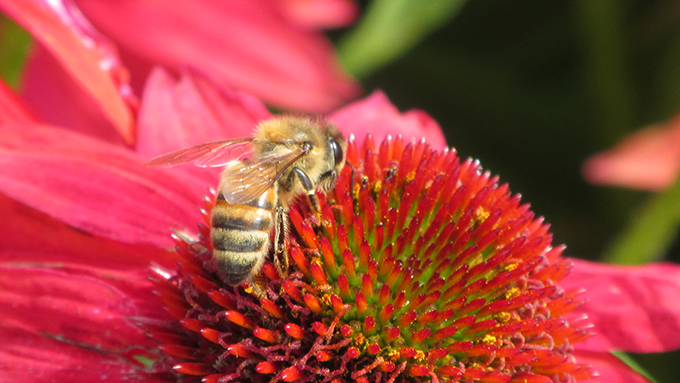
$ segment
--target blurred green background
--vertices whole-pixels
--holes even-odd
[[[680,111],[680,0],[591,0],[569,1],[558,0],[382,1],[363,1],[366,24],[333,35],[346,66],[359,77],[368,92],[381,88],[400,109],[420,108],[431,114],[444,128],[448,144],[456,148],[463,157],[479,158],[485,168],[501,176],[501,182],[509,182],[512,192],[521,193],[525,202],[531,202],[533,210],[552,224],[555,243],[567,243],[567,256],[619,263],[640,263],[664,260],[680,262],[680,245],[676,240],[680,207],[677,187],[659,194],[586,184],[581,175],[581,166],[587,157],[614,146],[625,135],[650,124],[664,121]],[[675,383],[680,375],[680,352],[632,356],[660,383]],[[399,46],[406,48],[403,55],[395,54]]]
[[[664,121],[680,110],[680,0],[469,0],[359,0],[365,16],[357,25],[329,33],[348,69],[358,77],[368,93],[381,88],[401,110],[417,108],[427,111],[443,126],[448,142],[464,157],[474,157],[505,182],[553,226],[554,244],[567,243],[569,256],[619,263],[639,263],[663,260],[680,262],[680,244],[675,241],[680,213],[680,185],[659,194],[590,185],[580,175],[584,159],[610,147],[627,134],[649,124]],[[5,19],[0,20],[0,73],[11,84],[16,86],[30,37]],[[680,374],[680,352],[632,356],[660,383],[676,383]]]

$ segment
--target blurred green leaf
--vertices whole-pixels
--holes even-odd
[[[634,218],[629,227],[623,230],[605,255],[604,260],[611,263],[620,264],[640,264],[659,260],[663,257],[677,235],[680,224],[680,179],[678,179],[672,187],[665,191],[652,196],[641,209],[638,214],[634,214]]]
[[[616,357],[627,365],[632,369],[642,375],[647,379],[653,383],[658,383],[648,372],[627,354],[619,351],[615,351],[610,353]]]
[[[23,69],[23,65],[31,43],[32,39],[29,33],[4,15],[0,15],[0,77],[6,81],[8,85],[16,89],[19,83]]]
[[[338,49],[340,58],[346,69],[356,77],[361,78],[365,77],[377,69],[400,57],[424,38],[431,32],[451,19],[465,1],[461,0],[374,0],[370,4],[363,18],[359,23],[340,44]]]

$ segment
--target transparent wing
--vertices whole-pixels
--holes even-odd
[[[249,159],[242,161],[236,161],[228,166],[224,171],[222,175],[222,193],[228,203],[233,204],[237,204],[247,202],[258,198],[278,180],[283,172],[306,154],[304,150],[301,148],[286,153],[267,156],[255,159]]]
[[[155,167],[169,167],[192,162],[201,167],[212,167],[223,166],[234,160],[248,153],[250,148],[250,144],[253,140],[253,137],[240,138],[202,144],[178,150],[164,154],[154,158],[145,164],[146,166]]]

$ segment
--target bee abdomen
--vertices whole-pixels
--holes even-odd
[[[237,285],[248,279],[252,276],[254,270],[259,270],[261,267],[265,257],[258,253],[225,253],[217,250],[216,256],[220,273],[224,281],[231,285]]]
[[[236,228],[213,227],[212,236],[213,248],[216,250],[238,253],[244,253],[255,252],[260,253],[269,249],[263,249],[269,243],[270,239],[269,232]]]
[[[212,228],[221,228],[235,230],[241,230],[245,231],[250,230],[265,231],[269,232],[273,226],[272,219],[272,215],[271,211],[266,210],[259,208],[241,205],[229,205],[225,202],[217,204],[212,212],[211,223]]]
[[[253,274],[259,271],[270,248],[274,217],[271,211],[246,205],[231,205],[222,200],[218,200],[216,205],[213,209],[211,219],[211,236],[214,252],[222,278],[229,284],[237,285],[251,278]]]
[[[268,249],[263,247],[268,246],[270,239],[270,234],[273,223],[272,213],[270,211],[254,207],[239,205],[225,205],[219,204],[214,208],[211,220],[212,230],[211,235],[214,249],[230,252],[242,253],[267,251]]]

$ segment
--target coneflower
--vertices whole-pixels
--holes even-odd
[[[573,344],[589,338],[589,320],[571,312],[585,302],[579,298],[580,290],[563,290],[558,283],[570,273],[571,261],[561,256],[565,246],[553,246],[549,226],[494,177],[473,160],[461,161],[454,150],[434,151],[425,141],[405,143],[400,137],[388,138],[376,146],[370,135],[361,147],[350,141],[346,165],[334,189],[322,196],[321,216],[312,214],[303,198],[289,211],[292,228],[287,244],[291,263],[287,278],[281,279],[271,263],[264,264],[262,278],[267,287],[267,298],[259,299],[246,287],[229,287],[218,278],[212,257],[208,226],[201,225],[198,241],[176,235],[176,250],[183,259],[175,276],[158,278],[157,290],[169,313],[180,321],[175,334],[151,330],[182,381],[319,382],[517,382],[536,383],[581,381],[593,378],[596,372],[573,357]],[[206,222],[213,202],[206,201]]]

